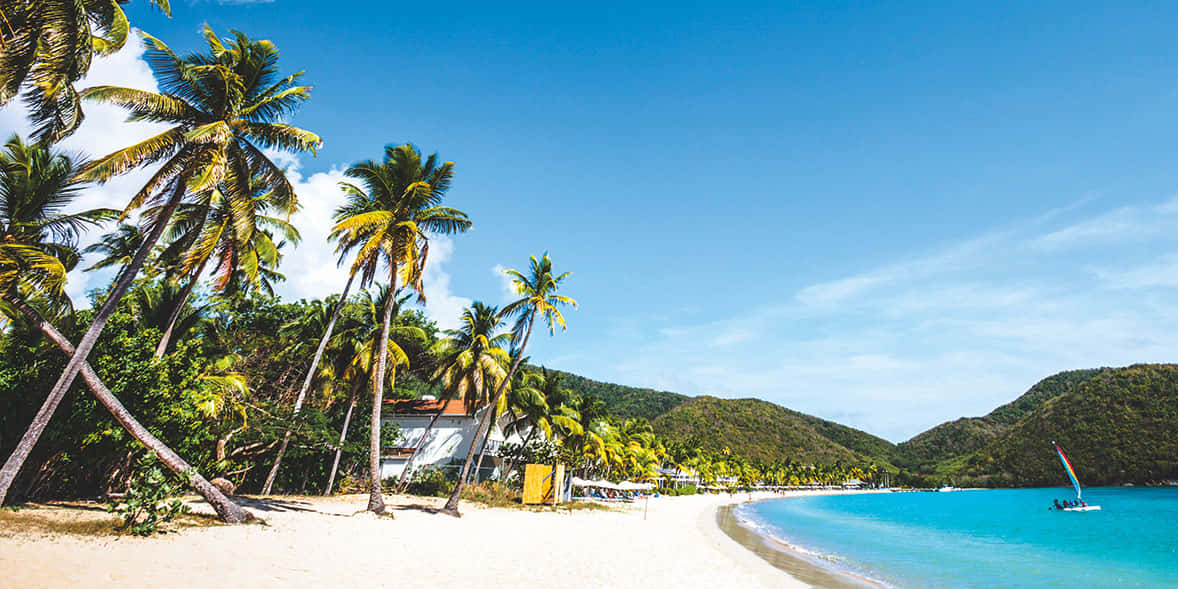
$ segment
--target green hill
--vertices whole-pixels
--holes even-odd
[[[863,432],[794,411],[757,399],[726,399],[704,396],[691,399],[652,421],[656,433],[672,439],[685,439],[692,436],[704,441],[704,450],[718,452],[727,447],[733,454],[752,460],[768,462],[789,459],[807,463],[832,463],[836,461],[855,463],[875,462],[883,466],[891,466],[888,459],[894,447],[886,441]],[[838,442],[836,438],[852,446],[854,450]]]
[[[1067,484],[1067,479],[1052,449],[1051,442],[1057,441],[1067,452],[1080,479],[1086,485],[1145,483],[1178,479],[1178,365],[1136,365],[1126,368],[1104,370],[1057,396],[1047,399],[1021,418],[995,441],[964,459],[952,473],[958,484],[993,486],[1043,486]]]
[[[1044,402],[1075,389],[1079,385],[1108,369],[1087,369],[1062,372],[1041,380],[1013,402],[999,407],[983,417],[962,418],[939,425],[898,445],[895,459],[899,465],[913,472],[922,474],[943,473],[962,458],[983,448],[1002,437],[1021,419],[1032,412]]]
[[[561,386],[579,395],[595,396],[604,402],[609,413],[622,418],[630,418],[639,417],[651,420],[671,410],[688,399],[685,395],[646,388],[640,388],[596,381],[571,373],[549,369],[549,372],[561,374]]]

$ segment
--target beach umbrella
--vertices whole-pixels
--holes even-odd
[[[586,487],[595,486],[595,483],[592,481],[586,480],[575,476],[571,478],[571,486]]]
[[[594,485],[603,488],[614,490],[621,490],[619,486],[605,479],[594,481]]]

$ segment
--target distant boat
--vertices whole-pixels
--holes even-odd
[[[945,486],[938,488],[936,492],[951,492],[958,491],[961,489],[951,486],[953,485],[945,485]]]
[[[1075,489],[1077,495],[1075,506],[1062,507],[1062,511],[1072,511],[1076,512],[1087,511],[1100,511],[1102,507],[1087,505],[1082,499],[1082,493],[1080,484],[1070,463],[1060,447],[1053,441],[1052,443],[1055,448],[1062,463]]]

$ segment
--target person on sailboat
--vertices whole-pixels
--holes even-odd
[[[1053,499],[1054,507],[1057,510],[1061,510],[1065,508],[1060,504],[1060,503],[1058,499]]]

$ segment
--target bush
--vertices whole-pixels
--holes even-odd
[[[664,494],[668,496],[684,496],[697,494],[698,490],[695,485],[685,485],[678,488],[672,489],[667,489]]]
[[[462,499],[494,507],[502,507],[517,506],[521,504],[521,496],[519,492],[499,482],[489,481],[465,486]]]
[[[115,529],[128,532],[141,536],[148,536],[158,531],[160,524],[173,520],[176,516],[187,513],[188,509],[176,498],[184,487],[172,481],[170,475],[162,469],[154,453],[149,453],[140,459],[123,498],[111,503],[108,507],[109,512],[117,514],[120,520]]]
[[[415,469],[412,473],[406,490],[408,494],[423,496],[446,497],[453,491],[453,484],[441,470],[430,468]]]

